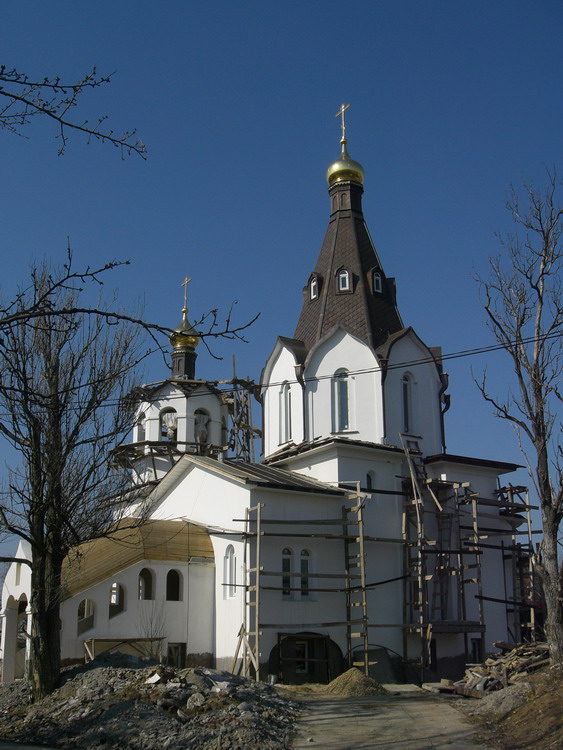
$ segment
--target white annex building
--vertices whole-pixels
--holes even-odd
[[[303,305],[293,338],[278,337],[267,360],[258,386],[237,382],[228,387],[194,378],[197,337],[186,316],[172,337],[171,377],[136,391],[137,416],[131,442],[117,454],[132,470],[132,483],[149,487],[135,512],[148,509],[148,520],[133,530],[124,522],[115,537],[83,544],[80,565],[67,563],[61,606],[62,654],[66,661],[90,658],[107,649],[158,655],[176,665],[202,664],[290,682],[327,681],[355,663],[386,682],[425,675],[458,676],[465,662],[478,660],[496,639],[515,643],[533,623],[528,562],[531,545],[528,507],[523,488],[512,487],[507,476],[517,466],[493,460],[446,453],[443,417],[450,403],[439,348],[429,348],[401,318],[396,303],[394,279],[386,276],[361,212],[364,175],[361,165],[348,156],[344,122],[340,158],[327,170],[330,218],[318,258],[304,289]],[[29,568],[19,563],[9,568],[2,594],[2,641],[3,681],[8,682],[25,674],[30,593]],[[251,463],[246,429],[251,391],[262,405],[264,461]],[[18,557],[30,554],[22,543]]]

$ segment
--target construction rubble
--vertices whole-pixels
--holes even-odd
[[[468,665],[464,678],[456,682],[443,681],[443,688],[468,697],[481,698],[487,694],[515,684],[524,679],[537,670],[548,665],[549,661],[548,647],[546,643],[536,643],[520,645],[510,650],[510,646],[502,642],[495,642],[495,647],[503,649],[503,653],[490,656],[481,664]]]
[[[63,685],[46,699],[32,705],[24,681],[5,687],[0,694],[0,738],[4,740],[42,744],[63,748],[131,748],[147,750],[173,750],[183,748],[195,750],[286,750],[291,747],[295,721],[299,711],[298,703],[279,695],[272,686],[226,673],[202,668],[177,669],[163,666],[117,666],[109,660],[91,664],[63,673]]]

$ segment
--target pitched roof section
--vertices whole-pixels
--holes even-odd
[[[338,324],[373,348],[384,342],[388,335],[402,329],[403,324],[396,306],[394,279],[386,278],[365,222],[361,205],[362,185],[353,181],[336,183],[329,188],[332,209],[329,224],[314,271],[304,292],[303,308],[295,331],[295,339],[303,341],[307,350],[311,349],[318,341]],[[338,277],[341,270],[349,271],[350,291],[339,289]],[[317,278],[318,294],[317,299],[311,299],[310,282],[313,277]],[[374,272],[380,273],[381,291],[374,287]]]
[[[121,521],[115,531],[109,536],[82,543],[67,556],[63,562],[62,581],[65,594],[73,595],[90,587],[142,560],[153,560],[173,562],[187,562],[191,556],[213,559],[214,555],[212,544],[207,529],[197,524],[184,521],[150,520],[140,523],[138,519],[128,518]]]
[[[221,461],[201,456],[186,456],[184,460],[194,464],[206,467],[218,473],[226,475],[244,484],[251,485],[257,485],[262,487],[288,491],[319,493],[329,495],[343,495],[342,490],[308,476],[287,470],[260,464],[253,464],[231,459]]]

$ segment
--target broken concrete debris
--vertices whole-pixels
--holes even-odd
[[[291,747],[294,724],[299,711],[298,703],[279,695],[273,687],[230,674],[197,667],[192,669],[177,669],[163,666],[135,668],[100,666],[96,668],[71,670],[62,686],[41,702],[31,705],[24,688],[3,691],[0,701],[0,710],[3,716],[0,726],[0,736],[11,741],[30,742],[64,748],[142,748],[146,750],[177,750],[188,747],[192,750],[285,750]]]

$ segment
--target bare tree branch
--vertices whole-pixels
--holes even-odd
[[[40,290],[34,280],[32,271],[32,284],[18,292],[14,299],[7,305],[0,304],[0,334],[12,326],[22,323],[30,325],[39,324],[45,315],[50,315],[51,325],[55,325],[55,317],[88,315],[97,318],[102,318],[110,325],[128,323],[144,329],[152,339],[157,350],[163,347],[161,336],[168,336],[173,332],[172,328],[156,323],[152,323],[118,310],[107,310],[99,306],[93,307],[67,303],[61,307],[59,294],[64,291],[80,294],[88,283],[94,283],[103,288],[106,274],[117,268],[129,265],[130,261],[111,261],[99,267],[75,270],[72,248],[68,244],[66,260],[59,273],[51,271],[47,279],[43,279]],[[192,324],[198,329],[198,335],[204,342],[208,339],[225,338],[248,343],[242,332],[250,328],[258,318],[258,314],[248,321],[239,325],[232,326],[232,304],[222,327],[217,322],[219,310],[213,309]]]
[[[93,137],[103,143],[108,143],[120,149],[122,157],[134,153],[146,159],[146,147],[136,136],[136,131],[125,131],[119,135],[112,130],[104,127],[108,116],[101,116],[93,123],[75,120],[70,117],[71,110],[78,105],[79,99],[86,91],[98,88],[111,82],[112,74],[105,76],[99,76],[95,67],[81,79],[71,83],[63,82],[59,77],[34,80],[17,70],[0,66],[0,95],[4,100],[4,105],[0,107],[0,128],[24,137],[23,131],[36,117],[50,119],[56,123],[60,142],[59,155],[64,154],[68,143],[68,131],[74,131],[86,135],[88,143]]]

